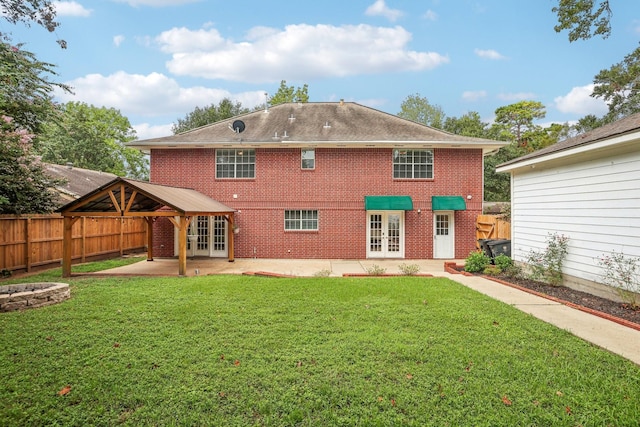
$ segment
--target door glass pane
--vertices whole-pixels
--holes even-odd
[[[449,215],[443,215],[440,214],[436,215],[436,235],[441,236],[445,236],[449,235]]]
[[[370,251],[375,252],[380,252],[382,249],[382,214],[371,214],[370,217],[370,225],[369,223],[370,231],[370,238],[369,245]]]
[[[213,251],[224,251],[226,242],[226,221],[224,216],[214,216],[213,221]]]
[[[400,252],[400,216],[396,214],[389,214],[388,217],[388,229],[387,252]]]

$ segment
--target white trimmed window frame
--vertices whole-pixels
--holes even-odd
[[[393,179],[434,179],[434,154],[432,149],[395,149],[392,151]]]
[[[301,170],[314,170],[316,165],[315,150],[314,148],[310,148],[306,149],[304,147],[301,151]]]
[[[284,231],[318,231],[319,227],[319,215],[318,210],[293,209],[284,211]]]
[[[216,179],[255,179],[255,171],[256,157],[254,149],[216,149],[215,153],[216,161]]]

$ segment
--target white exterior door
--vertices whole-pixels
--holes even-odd
[[[434,253],[433,257],[436,259],[450,259],[454,258],[455,251],[454,242],[454,212],[434,212],[434,231],[433,235],[434,241]]]
[[[193,218],[189,226],[187,240],[187,256],[225,257],[228,255],[227,248],[227,237],[228,223],[224,216],[198,216]],[[176,249],[177,247],[177,234],[176,236]]]
[[[367,234],[367,258],[404,258],[404,211],[378,211],[380,212],[369,211],[367,214],[368,221]]]

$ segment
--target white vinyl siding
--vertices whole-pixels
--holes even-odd
[[[640,151],[632,154],[603,157],[578,163],[546,169],[538,167],[527,172],[515,172],[512,183],[512,248],[514,258],[523,262],[530,250],[540,250],[546,247],[546,239],[549,233],[563,234],[569,237],[569,250],[563,272],[572,276],[597,282],[601,273],[597,260],[603,255],[612,251],[622,252],[626,255],[640,257]]]

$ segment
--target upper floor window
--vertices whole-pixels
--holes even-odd
[[[255,150],[239,149],[216,149],[216,178],[255,178]]]
[[[396,178],[421,179],[429,179],[433,178],[433,150],[421,150],[393,149],[393,177]]]
[[[318,210],[285,210],[285,230],[318,230]]]
[[[315,169],[315,149],[302,149],[301,152],[301,168],[304,169]]]

